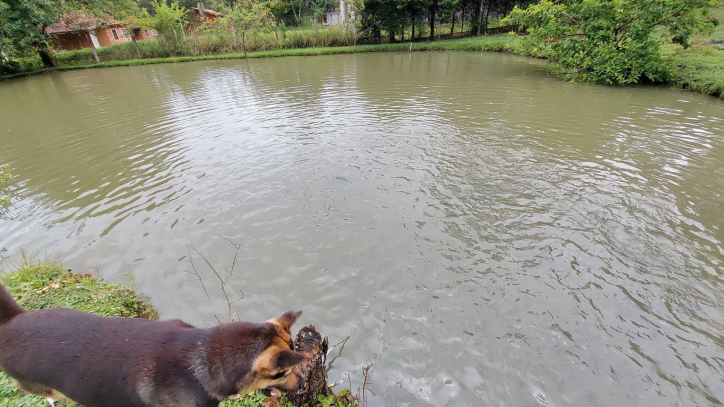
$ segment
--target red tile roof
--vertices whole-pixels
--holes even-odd
[[[95,17],[90,17],[83,16],[79,17],[68,17],[60,18],[62,19],[45,30],[46,34],[61,34],[98,28],[100,26],[118,26],[123,24],[121,23],[110,19],[106,20]]]
[[[203,9],[204,12],[210,14],[221,17],[224,17],[225,15],[224,13],[218,12],[214,10],[210,9]],[[198,13],[200,9],[197,7],[192,7],[192,9],[196,11]]]

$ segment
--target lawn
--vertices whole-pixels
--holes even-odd
[[[662,54],[671,57],[676,67],[677,74],[673,86],[715,96],[724,99],[724,7],[713,9],[713,13],[721,23],[711,35],[699,35],[695,36],[689,49],[684,49],[678,45],[667,44],[662,47]]]

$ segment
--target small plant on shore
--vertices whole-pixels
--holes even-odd
[[[528,31],[530,35],[523,43],[530,50],[548,48],[547,54],[570,79],[580,79],[587,82],[599,82],[611,84],[637,83],[642,80],[653,82],[667,82],[673,77],[673,67],[660,55],[660,44],[653,31],[659,28],[667,31],[669,40],[686,48],[692,34],[698,30],[710,28],[713,24],[708,21],[708,7],[717,4],[709,0],[569,0],[559,1],[543,0],[538,4],[532,5],[525,10],[517,8],[503,21],[504,25],[515,25]]]
[[[240,34],[243,52],[247,54],[247,40],[248,36],[251,31],[261,31],[270,23],[273,18],[270,8],[264,3],[246,0],[237,3],[228,8],[227,18],[231,27],[234,40],[237,40],[237,33]]]
[[[322,395],[318,395],[319,407],[355,407],[359,405],[359,403],[356,399],[348,397],[348,390],[343,390],[340,392],[335,394],[331,394],[326,397]],[[294,407],[288,405],[287,407]]]
[[[6,165],[4,166],[0,166],[0,219],[1,219],[7,216],[10,204],[9,190],[9,184],[12,177],[8,171],[9,167]]]

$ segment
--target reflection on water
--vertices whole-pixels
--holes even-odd
[[[377,393],[397,382],[376,404],[533,406],[719,405],[724,402],[724,323],[721,312],[724,223],[724,105],[715,99],[667,90],[613,88],[565,84],[549,77],[538,62],[508,56],[448,53],[383,54],[193,63],[71,72],[0,83],[0,161],[11,164],[21,199],[14,209],[15,219],[0,223],[0,246],[9,249],[8,267],[18,260],[21,248],[40,257],[61,258],[66,266],[80,270],[97,266],[107,280],[126,283],[131,272],[135,288],[149,294],[164,316],[207,326],[226,311],[209,269],[200,268],[214,300],[211,304],[189,270],[188,247],[196,247],[220,270],[230,268],[234,250],[220,235],[241,245],[230,286],[246,295],[234,308],[243,319],[262,320],[291,309],[304,309],[303,323],[313,323],[334,342],[352,334],[329,379],[352,377],[352,387],[361,386],[361,367],[380,349],[379,331],[385,318],[383,353],[374,378]]]

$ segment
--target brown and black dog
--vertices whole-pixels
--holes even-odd
[[[273,387],[288,391],[297,390],[305,381],[293,368],[306,358],[294,351],[290,331],[301,312],[288,312],[280,317],[259,324],[243,322],[223,324],[207,329],[196,328],[179,320],[155,321],[142,319],[102,317],[65,308],[55,308],[29,312],[20,307],[0,283],[0,370],[13,378],[21,389],[56,400],[66,398],[88,407],[105,406],[215,406],[227,396]]]

